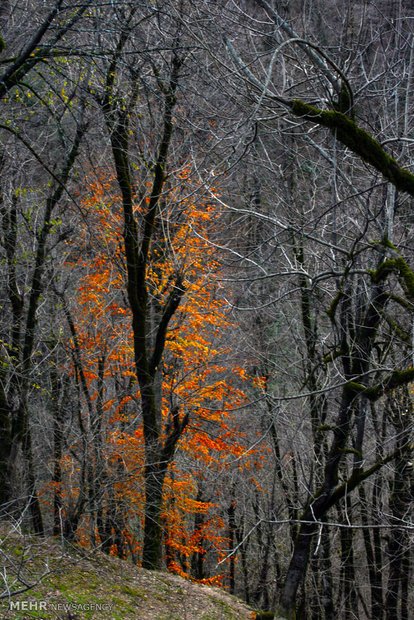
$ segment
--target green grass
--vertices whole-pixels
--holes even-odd
[[[198,591],[196,585],[165,573],[144,571],[127,562],[96,553],[92,555],[74,546],[64,547],[54,539],[39,541],[11,537],[2,545],[5,551],[11,558],[15,552],[16,563],[23,562],[29,581],[34,583],[44,572],[46,567],[53,572],[45,577],[30,590],[13,598],[18,601],[46,601],[47,609],[11,610],[6,617],[11,620],[27,620],[31,618],[51,620],[66,616],[71,609],[75,616],[84,620],[121,620],[144,617],[152,612],[154,620],[182,620],[184,610],[187,618],[205,620],[238,620],[242,617],[247,619],[231,606],[238,601],[226,593],[216,596],[204,588]],[[0,619],[4,617],[8,604],[6,600],[0,603]],[[92,606],[96,609],[76,609],[77,605]],[[9,579],[16,579],[12,572]],[[102,604],[107,609],[99,609]]]
[[[124,585],[120,587],[120,591],[125,594],[138,598],[143,598],[145,599],[147,597],[146,593],[141,590],[131,588],[131,587]]]

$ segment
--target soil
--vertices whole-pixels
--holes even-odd
[[[86,552],[80,547],[64,544],[56,539],[41,539],[23,535],[19,532],[2,531],[0,535],[0,569],[3,579],[0,595],[0,617],[4,619],[15,618],[22,620],[33,618],[44,619],[87,620],[238,620],[255,618],[254,611],[240,600],[223,590],[185,580],[179,576],[164,572],[147,571],[128,562],[96,551]],[[11,592],[24,591],[11,597],[7,595],[7,589]]]

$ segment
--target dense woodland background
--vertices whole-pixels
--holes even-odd
[[[0,310],[0,517],[12,527],[57,536],[128,559],[149,569],[164,568],[204,583],[221,584],[257,608],[280,611],[286,618],[406,620],[413,615],[412,508],[413,504],[414,258],[414,9],[411,0],[80,0],[4,0],[0,8],[0,239],[2,292]],[[1,597],[25,587],[24,567],[15,567],[3,553]]]

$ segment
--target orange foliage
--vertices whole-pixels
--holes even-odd
[[[214,512],[216,505],[196,500],[198,485],[203,467],[219,471],[238,460],[240,468],[245,450],[243,433],[237,430],[232,411],[245,405],[248,399],[239,384],[249,380],[243,368],[228,369],[229,349],[227,337],[232,328],[225,303],[218,295],[217,275],[220,269],[213,246],[207,241],[218,223],[219,213],[216,205],[196,198],[198,191],[187,168],[177,173],[176,184],[162,199],[162,212],[156,223],[147,280],[154,322],[165,303],[176,272],[182,272],[186,294],[169,327],[162,368],[160,412],[164,430],[172,423],[172,413],[176,408],[192,417],[180,442],[175,463],[170,468],[165,481],[163,520],[166,544],[173,555],[181,559],[170,558],[169,569],[185,576],[189,575],[189,560],[193,553],[204,553],[207,546],[214,548],[221,558],[228,542],[223,533],[225,525]],[[105,464],[105,479],[112,482],[111,494],[122,507],[124,546],[135,553],[141,551],[136,522],[142,522],[144,501],[143,490],[144,445],[140,423],[139,392],[134,372],[131,318],[125,291],[125,265],[120,198],[116,195],[114,179],[104,171],[99,176],[91,177],[81,202],[84,217],[81,233],[75,241],[67,242],[67,268],[78,277],[72,296],[71,310],[76,330],[84,376],[86,380],[92,406],[97,407],[98,394],[99,360],[104,359],[104,386],[100,411],[102,418],[102,459]],[[71,502],[76,501],[77,485],[72,458],[65,456],[62,496],[70,496]],[[87,529],[92,529],[95,540],[100,540],[94,524],[85,519],[79,531],[79,540],[88,545]],[[137,220],[148,196],[142,195],[135,206]],[[202,525],[194,529],[195,514],[204,514]],[[80,413],[86,426],[90,428],[88,408]],[[250,450],[248,458],[260,464],[260,454]],[[201,580],[205,583],[221,583],[222,576]],[[70,337],[67,344],[73,351],[76,345]],[[183,464],[190,459],[193,464],[191,471]],[[119,553],[114,543],[109,552]],[[78,372],[73,365],[70,371],[75,377]]]

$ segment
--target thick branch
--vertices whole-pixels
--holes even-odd
[[[185,291],[185,289],[180,276],[178,276],[164,309],[157,331],[154,348],[149,367],[149,371],[151,375],[154,375],[162,357],[166,341],[166,335],[169,323],[178,308]]]
[[[411,382],[414,378],[414,368],[409,368],[403,371],[399,370],[395,370],[389,375],[379,384],[375,386],[367,387],[355,381],[350,381],[346,388],[355,394],[362,394],[371,401],[377,401],[382,395]]]
[[[143,234],[139,256],[140,270],[138,277],[145,278],[145,271],[153,230],[158,205],[161,194],[166,178],[165,169],[168,153],[173,131],[172,113],[176,102],[175,95],[178,83],[178,78],[181,62],[178,56],[174,56],[172,70],[169,88],[165,94],[165,106],[163,132],[158,155],[154,168],[154,179],[147,212],[144,219],[144,225]],[[139,281],[137,285],[143,285]]]
[[[42,39],[49,29],[56,16],[66,9],[61,9],[62,0],[58,0],[55,6],[50,12],[33,37],[21,54],[5,72],[0,78],[0,97],[3,97],[13,86],[17,85],[28,72],[38,63],[44,59],[44,51],[38,47]],[[88,0],[79,8],[68,22],[60,27],[52,38],[47,44],[52,48],[66,34],[85,12],[92,0]]]
[[[21,437],[24,430],[26,411],[26,402],[29,386],[29,381],[37,320],[36,315],[40,296],[42,292],[42,281],[47,249],[47,240],[52,227],[51,219],[53,211],[60,200],[77,156],[82,138],[86,128],[80,121],[77,129],[72,147],[68,154],[59,179],[59,183],[47,201],[42,226],[37,236],[38,243],[34,270],[31,283],[23,349],[23,383],[20,407],[16,422],[16,436]]]
[[[288,105],[294,115],[328,128],[335,132],[337,139],[363,160],[370,164],[399,190],[406,192],[414,197],[414,175],[399,165],[397,161],[388,155],[378,141],[343,113],[335,111],[324,111],[309,105],[299,100],[295,100]]]

